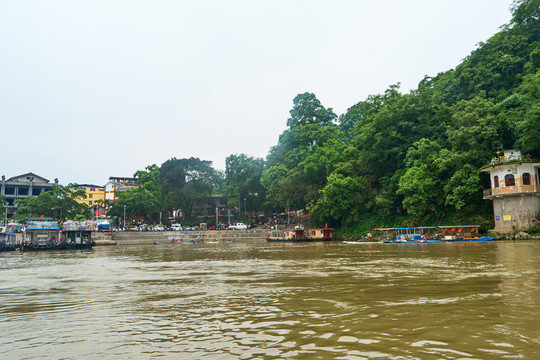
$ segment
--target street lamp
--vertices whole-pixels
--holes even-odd
[[[246,222],[247,218],[246,203],[246,197],[244,197],[244,222]]]
[[[7,219],[8,207],[9,203],[7,202],[4,203],[5,209],[5,225],[7,225]]]
[[[124,205],[124,219],[123,223],[124,227],[124,230],[126,230],[126,205]]]

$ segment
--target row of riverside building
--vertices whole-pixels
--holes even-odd
[[[47,179],[31,172],[6,179],[5,175],[2,176],[0,193],[6,197],[8,214],[10,215],[14,213],[16,209],[16,201],[32,196],[37,196],[42,192],[52,190],[53,186],[58,184],[58,179],[54,179],[54,184]],[[98,200],[116,200],[115,191],[124,191],[138,186],[136,178],[128,177],[110,177],[108,181],[104,186],[89,184],[80,184],[78,189],[84,189],[86,193],[85,198],[76,200],[80,203],[83,203],[89,206],[95,215],[104,215],[104,208],[97,203]]]

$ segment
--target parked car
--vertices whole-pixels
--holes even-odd
[[[165,227],[162,225],[156,225],[154,228],[155,231],[165,231]]]
[[[183,229],[182,225],[180,224],[172,224],[171,228],[172,228],[173,231],[182,231]]]
[[[243,223],[237,223],[235,224],[231,225],[227,228],[229,229],[236,230],[245,230],[249,227]]]

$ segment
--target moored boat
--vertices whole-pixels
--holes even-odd
[[[24,238],[22,243],[20,246],[21,250],[41,250],[59,248],[61,239],[61,230],[57,222],[51,217],[28,217],[26,223],[23,229]]]
[[[308,242],[329,241],[333,240],[333,231],[334,229],[326,227],[321,229],[305,229],[301,226],[297,226],[293,229],[277,230],[271,230],[267,239],[267,241],[274,242]]]
[[[63,224],[62,229],[62,237],[58,248],[67,249],[71,249],[92,248],[95,244],[92,238],[92,234],[95,226],[94,222],[90,221],[83,221],[79,222],[69,221]]]
[[[168,238],[169,242],[158,242],[160,241],[153,242],[157,245],[190,245],[199,242],[197,234],[192,234],[188,235],[177,235],[169,236]]]
[[[439,243],[462,242],[490,241],[495,239],[489,236],[478,236],[478,225],[451,225],[449,226],[416,227],[400,228],[376,228],[372,230],[378,233],[377,237],[385,243]]]
[[[21,225],[12,223],[4,225],[0,225],[0,251],[11,251],[16,250],[17,246],[16,239],[16,234],[20,231]]]

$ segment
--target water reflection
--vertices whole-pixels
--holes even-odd
[[[540,337],[536,316],[540,309],[539,271],[540,245],[534,242],[505,242],[470,244],[375,244],[371,245],[317,244],[223,244],[192,246],[138,246],[98,247],[91,251],[1,254],[0,261],[3,278],[0,288],[2,300],[0,330],[8,335],[0,349],[3,358],[23,359],[46,358],[123,358],[144,359],[156,357],[191,359],[354,359],[373,358],[410,359],[505,358],[536,358]]]

